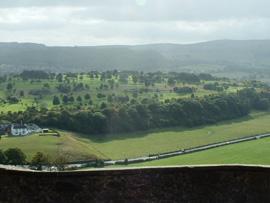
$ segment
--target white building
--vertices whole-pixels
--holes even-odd
[[[26,126],[24,125],[20,125],[22,124],[14,123],[16,124],[12,124],[11,127],[11,134],[14,136],[28,135],[29,133],[29,132]]]
[[[42,130],[40,127],[33,123],[28,123],[24,125],[26,126],[29,133],[40,133]]]

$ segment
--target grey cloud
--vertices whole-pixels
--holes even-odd
[[[269,7],[270,9],[270,1],[266,0],[227,0],[225,1],[209,0],[146,0],[145,6],[139,6],[136,4],[136,0],[82,0],[78,1],[72,0],[46,0],[48,1],[40,0],[41,1],[33,0],[7,0],[0,2],[0,7],[84,7],[89,9],[88,12],[81,13],[80,16],[86,18],[91,18],[98,17],[105,20],[112,21],[173,21],[177,20],[194,21],[208,21],[229,18],[264,17],[270,17]]]
[[[0,3],[0,7],[5,8],[25,7],[55,7],[59,6],[64,7],[79,7],[83,6],[92,7],[111,7],[118,6],[127,1],[123,0],[78,0],[80,1],[74,0],[1,0]]]
[[[167,42],[176,43],[186,43],[219,39],[254,39],[267,38],[270,31],[270,13],[268,9],[270,6],[270,0],[228,0],[224,1],[210,0],[146,0],[146,4],[142,6],[136,4],[136,0],[82,0],[78,1],[72,0],[2,0],[0,3],[0,35],[1,41],[21,41],[25,40],[39,42],[51,45],[86,45],[109,44],[126,44]]]

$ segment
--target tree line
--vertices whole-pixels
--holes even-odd
[[[34,154],[29,164],[29,168],[36,170],[43,170],[44,166],[47,170],[51,170],[53,166],[59,171],[61,171],[65,170],[65,165],[68,161],[66,157],[60,155],[54,158],[51,157],[42,152],[39,151]],[[23,165],[27,164],[26,160],[26,156],[22,150],[20,148],[14,147],[15,148],[10,148],[4,151],[0,149],[0,164],[11,165]]]
[[[190,127],[207,124],[212,124],[220,121],[237,118],[248,114],[252,109],[267,110],[269,106],[270,93],[268,91],[256,92],[254,88],[247,88],[234,93],[224,93],[213,95],[208,95],[203,97],[177,98],[179,99],[172,98],[165,102],[160,102],[153,100],[149,100],[142,104],[134,103],[130,102],[121,104],[104,104],[100,106],[94,106],[87,110],[52,110],[42,109],[38,111],[35,107],[28,107],[26,111],[3,113],[0,116],[0,120],[7,120],[11,122],[19,122],[22,120],[25,122],[33,122],[42,126],[54,126],[54,127],[88,134],[130,132],[140,130],[146,130],[152,128],[156,128],[176,126],[185,126]]]
[[[62,129],[89,134],[104,133],[111,133],[128,132],[153,128],[177,126],[184,126],[191,127],[206,124],[212,124],[220,121],[237,118],[246,115],[253,109],[267,110],[269,107],[270,92],[262,92],[258,93],[253,89],[248,89],[239,90],[236,94],[232,93],[224,93],[216,95],[210,95],[199,98],[186,98],[172,99],[165,103],[155,101],[143,104],[132,104],[130,103],[121,105],[113,106],[94,107],[89,110],[79,110],[73,111],[61,110],[57,111],[47,110],[38,111],[33,107],[28,107],[27,111],[4,114],[0,116],[2,120],[8,120],[13,122],[23,120],[26,122],[33,122],[42,126],[54,126]]]

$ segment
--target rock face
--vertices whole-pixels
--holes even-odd
[[[65,172],[43,172],[21,171],[11,170],[0,168],[0,202],[124,202],[209,202],[270,202],[270,167],[237,165],[230,165],[222,166],[195,166],[171,167],[115,169],[109,170],[96,170]]]

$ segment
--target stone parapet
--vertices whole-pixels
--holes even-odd
[[[66,172],[43,172],[16,170],[12,170],[5,168],[0,168],[0,202],[270,202],[270,167],[266,166],[248,165],[209,165],[205,166],[182,166],[160,167],[131,168],[119,169],[111,169],[89,170]]]

